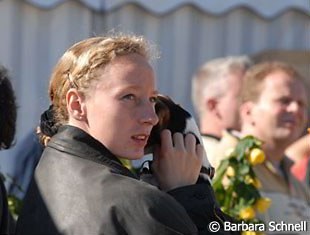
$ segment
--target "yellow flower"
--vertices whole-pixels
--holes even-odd
[[[254,182],[253,178],[249,175],[246,175],[245,178],[245,183],[248,184],[253,184]]]
[[[247,184],[251,184],[256,188],[261,188],[262,186],[262,185],[259,179],[257,178],[253,178],[249,175],[246,175],[245,178],[245,183]]]
[[[228,175],[224,175],[222,178],[221,183],[222,184],[224,189],[227,190],[230,185],[232,184],[231,180],[226,176]],[[226,196],[225,194],[224,197]]]
[[[8,202],[8,206],[12,206],[13,204],[13,203],[12,199],[9,199]]]
[[[234,177],[235,175],[235,171],[233,167],[232,166],[228,166],[226,171],[226,175],[229,177]]]
[[[260,164],[265,160],[265,156],[264,152],[260,149],[259,148],[255,148],[251,150],[249,155],[248,159],[251,165],[255,165]]]
[[[247,207],[242,209],[241,210],[239,213],[240,218],[243,219],[247,220],[249,219],[253,219],[255,216],[255,210],[251,207]]]
[[[262,187],[262,183],[261,182],[258,178],[254,178],[254,182],[253,183],[254,187],[258,189]]]
[[[244,231],[240,234],[245,235],[255,235],[258,234],[254,231]]]
[[[263,213],[270,207],[271,203],[271,199],[266,197],[262,197],[260,198],[259,198],[256,202],[254,206],[257,211],[261,213]]]
[[[245,235],[262,235],[265,233],[254,231],[244,231],[240,234]]]

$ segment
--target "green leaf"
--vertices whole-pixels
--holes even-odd
[[[8,195],[8,198],[7,196],[9,210],[12,216],[13,216],[16,220],[21,211],[22,205],[22,200],[21,200],[15,196],[13,195]]]
[[[241,164],[240,164],[238,168],[238,173],[242,174],[240,175],[245,175],[249,173],[250,171],[250,166],[249,165]]]
[[[223,187],[222,188],[218,188],[215,192],[216,198],[219,204],[222,205],[223,205],[223,203],[225,199],[225,191]]]
[[[239,197],[243,198],[248,201],[250,201],[252,199],[256,200],[256,199],[260,197],[260,195],[258,191],[253,185],[244,183],[243,181],[236,186],[236,192],[239,196]]]
[[[222,160],[218,169],[216,170],[215,177],[212,182],[214,188],[216,188],[220,186],[218,185],[222,185],[222,179],[224,175],[229,164],[229,160],[227,159],[223,159],[225,160]]]

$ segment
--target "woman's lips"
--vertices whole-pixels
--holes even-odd
[[[144,134],[137,134],[139,135],[134,135],[131,137],[135,142],[136,143],[141,146],[144,147],[145,147],[145,146],[147,143],[149,136],[150,135]]]

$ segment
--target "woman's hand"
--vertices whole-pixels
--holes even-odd
[[[167,191],[179,187],[194,184],[197,182],[200,171],[202,164],[203,152],[204,150],[201,144],[196,145],[196,137],[192,134],[188,134],[184,137],[182,133],[176,133],[172,136],[169,130],[166,129],[161,132],[161,146],[157,147],[154,154],[154,158],[152,166],[152,169],[161,189]]]

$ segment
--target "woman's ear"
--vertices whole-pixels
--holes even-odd
[[[72,88],[67,92],[66,97],[67,107],[69,115],[69,118],[72,118],[76,120],[81,121],[86,119],[86,112],[85,97],[82,93],[78,92],[76,88]]]

